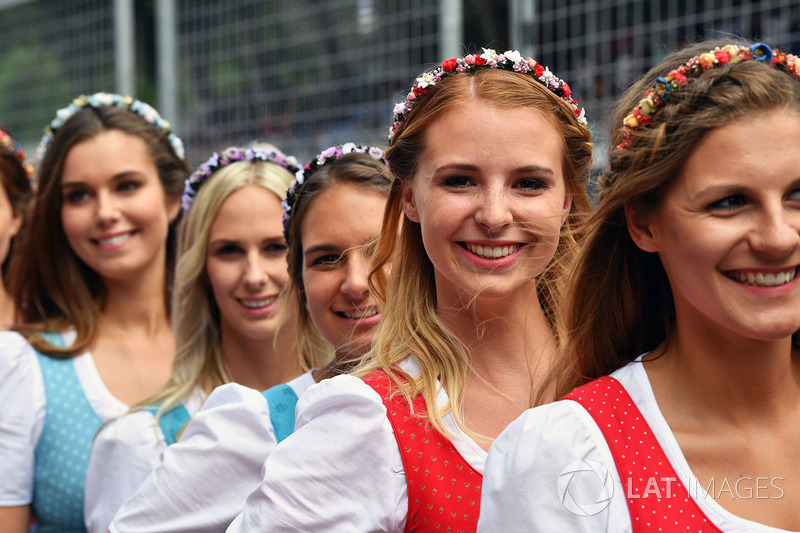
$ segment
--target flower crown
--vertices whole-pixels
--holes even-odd
[[[282,202],[283,212],[282,218],[284,233],[287,243],[289,242],[289,228],[291,213],[296,201],[298,190],[313,173],[326,164],[337,160],[350,153],[362,153],[367,154],[380,163],[387,165],[387,163],[383,157],[383,149],[375,146],[360,146],[353,143],[346,143],[340,146],[333,146],[323,151],[309,162],[303,165],[295,174],[295,178],[289,186],[285,200]]]
[[[106,106],[111,106],[126,109],[142,117],[166,135],[174,151],[180,159],[185,160],[184,146],[181,140],[171,129],[170,123],[161,117],[155,109],[148,104],[129,96],[100,92],[88,96],[82,95],[74,99],[68,106],[57,111],[56,116],[49,125],[45,127],[45,132],[36,150],[36,160],[40,165],[57,130],[62,126],[76,113],[84,107],[100,108]]]
[[[644,97],[623,121],[622,140],[618,147],[621,151],[632,147],[632,132],[651,123],[652,115],[661,107],[667,104],[671,94],[687,84],[689,77],[697,77],[704,72],[719,66],[747,61],[758,61],[786,72],[796,79],[800,79],[800,61],[796,56],[771,49],[763,43],[756,43],[748,47],[729,44],[694,57],[684,64],[673,70],[663,77],[658,77],[653,86],[645,91]]]
[[[8,151],[21,165],[24,170],[29,181],[32,179],[34,170],[32,165],[28,160],[25,152],[16,140],[15,140],[6,132],[0,129],[0,145]]]
[[[452,58],[417,77],[416,82],[404,101],[396,104],[393,113],[393,122],[390,128],[389,137],[390,141],[403,121],[416,105],[420,98],[426,94],[429,88],[435,85],[445,78],[460,73],[472,73],[486,69],[497,69],[528,74],[568,104],[574,111],[579,123],[586,125],[585,112],[571,96],[571,90],[568,84],[556,76],[546,67],[529,57],[523,57],[519,51],[510,50],[498,55],[495,50],[483,48],[484,53],[480,55],[470,54],[462,58]]]
[[[182,206],[185,211],[189,210],[200,187],[216,172],[222,168],[233,163],[244,161],[257,161],[274,163],[294,174],[299,170],[299,164],[295,157],[285,155],[273,149],[254,147],[242,148],[233,146],[227,148],[220,154],[216,152],[204,163],[197,168],[185,182],[184,191],[182,195]]]

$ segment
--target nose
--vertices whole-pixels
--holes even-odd
[[[258,290],[264,287],[268,280],[268,275],[265,261],[260,255],[257,250],[248,253],[246,259],[245,268],[242,279],[243,283],[248,290]]]
[[[778,260],[786,258],[800,247],[800,214],[789,211],[782,205],[767,211],[756,221],[756,225],[751,232],[750,245],[755,250],[769,258]]]
[[[348,297],[349,300],[356,303],[366,300],[369,295],[368,277],[369,269],[369,260],[367,256],[359,250],[352,250],[348,255],[345,270],[345,277],[341,286],[341,292]]]
[[[476,198],[479,203],[476,209],[475,214],[475,221],[490,234],[498,232],[513,222],[513,216],[504,190],[500,187],[488,187]]]
[[[105,191],[100,191],[97,196],[96,213],[96,218],[99,225],[106,226],[110,226],[118,220],[120,216],[119,206],[111,194]]]

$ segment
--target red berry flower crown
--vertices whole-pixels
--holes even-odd
[[[101,108],[107,106],[111,106],[126,109],[140,116],[150,123],[167,137],[175,153],[180,159],[185,160],[184,146],[181,140],[171,129],[170,123],[161,117],[155,109],[148,104],[129,96],[100,92],[88,96],[82,95],[76,98],[66,107],[58,110],[54,119],[45,127],[44,134],[36,151],[36,160],[40,165],[43,159],[56,131],[68,121],[72,116],[85,107]]]
[[[403,121],[427,92],[429,88],[435,85],[445,78],[460,73],[471,73],[486,69],[498,69],[527,74],[540,83],[568,104],[574,111],[579,123],[586,125],[585,112],[571,96],[571,90],[568,84],[553,74],[549,69],[531,58],[522,56],[520,52],[511,50],[498,54],[495,50],[483,48],[483,55],[469,54],[462,58],[452,58],[445,61],[431,70],[420,75],[404,101],[396,104],[393,113],[393,122],[390,128],[389,137],[390,141]]]
[[[0,129],[0,145],[8,151],[20,164],[24,170],[29,181],[33,179],[33,165],[28,160],[25,152],[16,140],[15,140],[6,132]]]
[[[690,77],[698,77],[704,72],[726,64],[733,64],[745,61],[758,61],[786,72],[796,79],[800,79],[800,61],[797,56],[783,53],[777,49],[773,50],[763,43],[756,43],[750,46],[726,45],[694,57],[665,76],[657,78],[653,86],[645,91],[644,97],[623,121],[622,139],[618,147],[621,151],[633,146],[632,133],[637,129],[649,126],[653,116],[659,108],[669,103],[670,96],[686,85]]]
[[[227,148],[220,154],[216,152],[204,163],[198,167],[185,182],[184,191],[182,197],[182,206],[185,211],[189,210],[199,189],[213,174],[222,168],[233,163],[244,161],[257,161],[274,163],[294,174],[299,170],[299,164],[295,157],[285,155],[275,150],[257,147],[244,148],[232,146]]]
[[[282,203],[283,211],[282,219],[286,241],[289,242],[289,229],[292,210],[296,202],[299,191],[304,183],[319,169],[323,166],[337,160],[350,153],[360,153],[367,154],[380,163],[388,165],[383,157],[384,149],[374,146],[360,146],[351,142],[338,146],[332,146],[323,151],[309,162],[303,165],[295,174],[295,178],[290,185],[285,199]]]

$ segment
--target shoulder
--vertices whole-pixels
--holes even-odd
[[[30,400],[35,399],[35,404],[44,404],[45,400],[44,384],[39,362],[36,352],[23,336],[15,332],[3,331],[0,335],[0,396],[9,395],[15,397],[15,404],[28,403],[31,408]],[[3,403],[6,407],[10,405]]]
[[[376,391],[363,380],[357,377],[348,375],[343,375],[327,379],[309,387],[298,401],[297,408],[297,425],[298,429],[310,420],[323,416],[337,418],[340,414],[342,418],[356,417],[362,417],[366,420],[385,419],[388,424],[386,417],[386,410],[381,397]]]

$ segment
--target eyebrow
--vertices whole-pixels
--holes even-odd
[[[339,248],[333,245],[329,244],[321,244],[303,250],[303,255],[310,255],[315,253],[324,252],[340,252]]]
[[[219,244],[237,244],[241,243],[241,239],[230,238],[223,236],[213,239],[209,239],[208,244],[209,247],[213,245],[215,246]],[[277,235],[273,237],[268,237],[261,240],[261,244],[274,244],[276,243],[285,244],[285,240],[283,236]]]
[[[550,175],[555,175],[555,172],[551,168],[537,165],[530,165],[513,169],[512,173],[529,173],[533,172]],[[447,170],[455,170],[476,171],[480,169],[475,165],[467,164],[454,163],[450,164],[446,164],[436,168],[434,174]]]
[[[135,170],[128,170],[116,174],[111,177],[112,181],[118,181],[129,178],[142,176],[144,174],[142,172]],[[62,189],[67,188],[83,187],[87,186],[86,182],[80,181],[76,181],[64,182],[62,181],[61,185]]]

